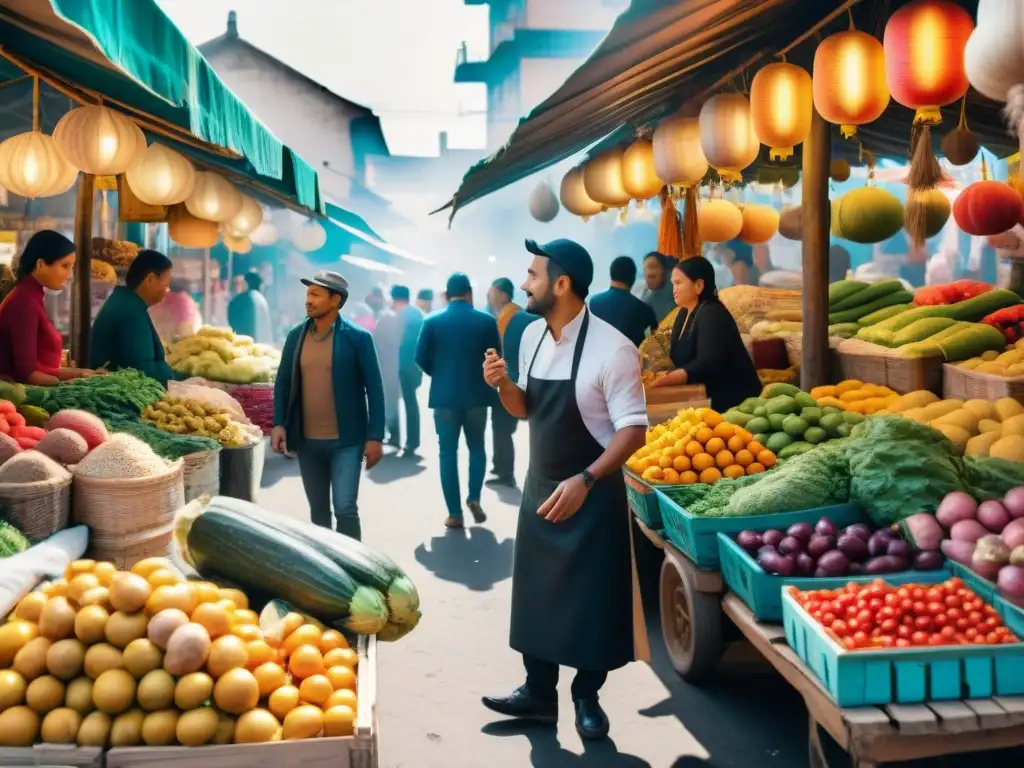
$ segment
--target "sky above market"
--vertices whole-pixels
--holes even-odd
[[[380,118],[392,154],[437,154],[439,132],[448,131],[450,147],[482,148],[486,139],[485,115],[486,93],[482,84],[454,84],[453,77],[457,48],[465,41],[471,56],[484,56],[487,51],[487,6],[467,6],[460,0],[291,0],[285,4],[277,0],[158,0],[159,5],[195,46],[224,33],[228,11],[237,11],[239,36],[340,95],[372,108]]]

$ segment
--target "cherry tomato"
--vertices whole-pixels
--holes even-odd
[[[912,644],[910,640],[902,637],[898,637],[895,641],[896,647],[901,648],[906,648],[911,647]]]
[[[919,630],[928,630],[932,628],[933,624],[932,617],[922,615],[916,617],[914,620],[914,625]]]
[[[973,644],[978,645],[983,645],[987,644],[986,638],[984,635],[978,634],[972,641]]]
[[[930,615],[935,616],[945,611],[945,605],[941,602],[936,601],[927,603],[925,608],[925,612]]]
[[[959,596],[955,595],[946,595],[943,600],[945,605],[950,608],[956,608],[960,606],[961,600]]]
[[[890,593],[885,596],[884,601],[885,605],[895,607],[899,605],[902,599],[898,593]]]
[[[947,617],[945,613],[940,613],[932,617],[933,624],[937,627],[945,627],[949,622]]]
[[[906,587],[901,587],[896,590],[895,594],[902,600],[910,598],[910,590]]]
[[[913,633],[913,630],[908,626],[901,624],[896,628],[896,633],[899,638],[909,639]]]
[[[852,639],[853,639],[856,645],[861,646],[866,645],[868,641],[868,636],[865,632],[861,631],[857,631],[852,635]]]
[[[969,630],[971,626],[971,622],[966,618],[958,618],[955,623],[956,628],[961,631],[965,631]]]
[[[899,613],[897,609],[891,606],[886,605],[877,612],[878,618],[883,621],[889,619],[895,619]]]
[[[856,632],[862,628],[860,623],[857,618],[851,618],[847,620],[846,624],[848,631],[852,632]]]
[[[916,601],[922,601],[925,596],[925,590],[919,587],[914,587],[910,589],[910,598]]]
[[[918,632],[914,632],[910,639],[913,645],[917,646],[926,645],[928,642],[929,635],[925,632],[921,631],[916,631]]]
[[[868,601],[868,608],[874,611],[881,609],[885,604],[883,599],[879,597],[875,597]]]
[[[947,639],[951,639],[955,637],[957,633],[954,627],[948,626],[944,626],[940,631],[941,636]]]
[[[901,601],[899,608],[905,613],[908,613],[914,610],[914,601],[908,598],[906,598]]]
[[[837,618],[835,614],[830,612],[823,612],[821,620],[821,623],[826,626],[829,627],[835,622]]]
[[[1002,638],[1001,643],[1006,644],[1015,643],[1019,642],[1017,638],[1011,635],[1007,635]]]
[[[856,616],[857,621],[862,624],[867,623],[873,623],[875,617],[875,613],[870,610],[865,609],[858,612]]]
[[[838,635],[842,636],[846,634],[848,630],[847,624],[844,621],[837,619],[830,625],[830,629]]]
[[[848,650],[855,650],[857,646],[855,642],[852,637],[846,637],[842,639],[843,646]]]
[[[884,636],[879,637],[877,641],[880,647],[885,648],[889,648],[893,647],[897,643],[896,639],[890,636],[882,635]]]
[[[985,639],[987,644],[991,644],[992,645],[1001,643],[1001,638],[997,633],[993,632],[989,632]]]
[[[972,627],[968,627],[970,628],[965,629],[963,633],[965,637],[968,641],[973,641],[978,635],[978,630]]]
[[[896,632],[899,626],[898,622],[895,619],[889,618],[882,620],[880,627],[881,631],[885,633],[892,633]]]
[[[981,613],[975,610],[971,609],[967,615],[967,619],[972,626],[976,626],[982,622],[983,618]]]
[[[856,605],[850,604],[845,609],[845,614],[846,618],[855,618],[858,612]]]
[[[946,615],[949,620],[955,622],[963,617],[963,613],[959,608],[953,607],[948,607],[946,611]]]

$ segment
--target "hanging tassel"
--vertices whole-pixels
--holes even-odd
[[[913,189],[923,190],[935,188],[944,177],[938,161],[934,154],[931,138],[931,129],[929,125],[921,125],[915,127],[911,151],[912,151],[910,168],[907,183]]]
[[[682,250],[684,258],[689,258],[702,254],[703,249],[700,235],[697,209],[698,201],[698,188],[695,184],[686,189],[683,221],[682,244]]]
[[[669,258],[678,259],[684,256],[680,236],[680,229],[679,216],[667,187],[662,190],[659,196],[661,207],[661,215],[659,223],[658,251]]]

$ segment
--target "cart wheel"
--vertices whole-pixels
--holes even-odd
[[[660,607],[662,632],[672,665],[686,681],[699,684],[714,676],[723,651],[722,634],[722,616],[719,595],[698,592],[692,569],[685,565],[677,565],[673,558],[666,557],[662,565],[660,583]]]

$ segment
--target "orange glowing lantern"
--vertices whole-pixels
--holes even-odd
[[[915,124],[937,124],[942,121],[939,108],[961,99],[967,92],[969,84],[964,65],[964,52],[974,27],[971,15],[963,8],[950,0],[915,0],[892,14],[886,26],[883,39],[887,83],[893,99],[904,106],[916,110]]]
[[[751,120],[760,143],[769,145],[772,159],[786,160],[793,155],[794,146],[804,141],[810,132],[813,111],[812,78],[803,68],[787,63],[774,63],[766,66],[753,77],[750,92]]]
[[[882,44],[869,34],[852,29],[829,36],[818,47],[815,54],[812,77],[814,106],[826,121],[840,125],[843,135],[848,138],[856,134],[856,126],[872,122],[882,115],[889,103],[890,95],[886,81],[885,53]]]
[[[665,184],[657,175],[654,164],[654,151],[652,141],[645,139],[638,139],[625,150],[622,159],[622,178],[623,186],[628,194],[634,199],[640,201],[648,200],[658,195]]]

